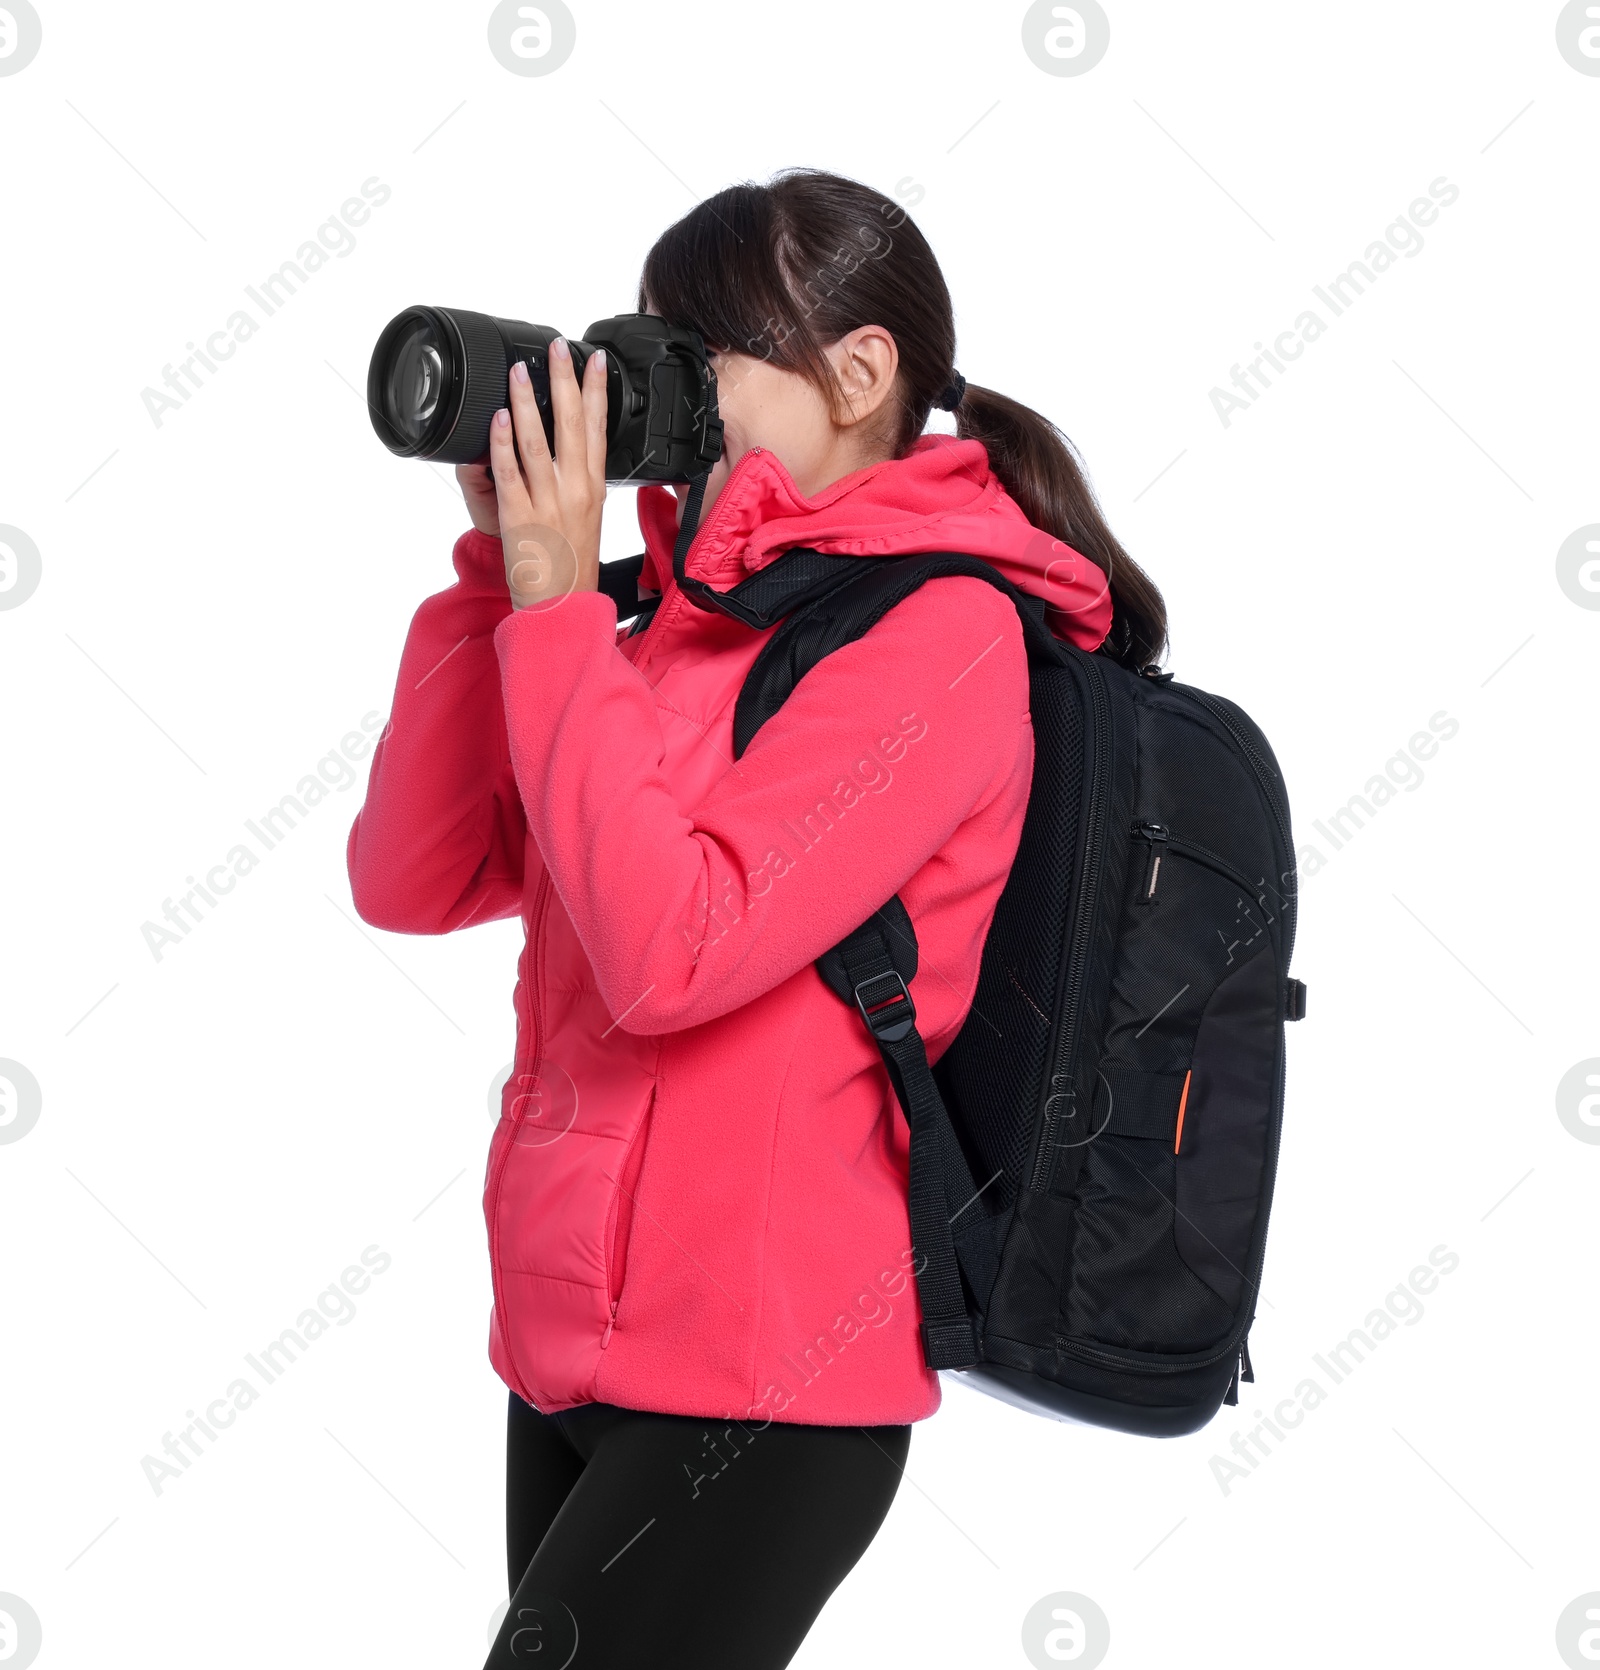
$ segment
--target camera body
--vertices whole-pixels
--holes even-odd
[[[554,328],[462,310],[418,305],[394,317],[380,335],[368,370],[368,405],[374,429],[386,446],[399,456],[468,464],[487,456],[492,415],[507,404],[509,370],[519,359],[526,364],[548,443],[554,449],[554,415],[549,391],[548,348],[560,332]],[[709,469],[722,451],[722,424],[717,412],[716,380],[699,333],[652,315],[626,314],[594,322],[579,339],[567,338],[579,379],[595,349],[606,350],[607,422],[606,481],[613,483],[684,482]]]

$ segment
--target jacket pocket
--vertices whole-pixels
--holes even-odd
[[[614,1321],[625,1276],[627,1255],[636,1196],[656,1100],[656,1086],[652,1085],[649,1099],[634,1135],[627,1148],[617,1180],[607,1252],[607,1277],[609,1306]]]

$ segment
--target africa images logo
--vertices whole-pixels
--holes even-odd
[[[27,0],[7,0],[0,8],[0,76],[16,74],[27,67],[37,55],[42,42],[42,26],[38,14]]]

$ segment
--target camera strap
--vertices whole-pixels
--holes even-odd
[[[691,581],[686,577],[685,566],[688,551],[698,527],[703,499],[710,472],[710,467],[690,478],[688,496],[683,508],[673,554],[674,577],[679,587],[703,608],[709,606],[701,602],[695,588],[709,594],[712,590],[699,581]]]

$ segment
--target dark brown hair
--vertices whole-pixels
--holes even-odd
[[[881,439],[895,458],[914,445],[955,370],[955,334],[951,297],[931,248],[902,206],[858,182],[820,170],[791,168],[764,185],[745,181],[706,199],[663,233],[645,259],[637,305],[699,332],[710,348],[759,356],[804,375],[834,403],[843,396],[823,347],[862,325],[877,324],[894,336],[900,358],[895,395]],[[1039,413],[993,390],[969,382],[955,414],[958,436],[984,443],[992,469],[1032,523],[1095,561],[1109,577],[1115,617],[1104,651],[1135,670],[1158,663],[1167,643],[1166,610],[1160,591],[1111,534],[1069,438]]]

